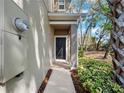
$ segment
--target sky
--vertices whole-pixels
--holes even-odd
[[[83,13],[88,13],[91,8],[91,5],[87,3],[89,2],[86,2],[82,5],[83,11]]]
[[[98,38],[100,33],[101,28],[102,30],[102,26],[106,21],[106,16],[103,15],[99,13],[94,15],[98,15],[100,18],[96,23],[94,27],[91,28],[91,35],[94,37]],[[86,16],[86,17],[81,23],[78,27],[78,33],[80,34],[81,29],[83,34],[85,33],[87,28],[89,24],[89,19],[93,18],[92,17],[92,15],[90,16]],[[91,5],[87,2],[85,2],[82,6],[83,11],[81,12],[86,13],[90,12],[91,8]],[[104,43],[107,43],[110,37],[111,36],[105,35],[105,37],[103,39]],[[99,33],[97,36],[96,32],[100,32]],[[80,35],[79,34],[79,36],[80,36]]]
[[[97,30],[101,28],[102,25],[105,21],[106,17],[105,16],[98,14],[99,15],[100,15],[100,20],[97,21],[95,27],[91,28],[92,32],[91,30],[92,33],[90,33],[94,36]],[[78,26],[78,31],[80,34],[80,30],[81,28],[84,34],[89,24],[88,23],[87,19],[89,19],[93,16],[87,16],[86,19],[81,22],[81,25]],[[83,13],[88,13],[90,11],[91,7],[91,5],[87,2],[86,2],[82,5]]]
[[[79,26],[78,27],[78,32],[80,32],[81,28],[82,30],[85,34],[85,32],[88,25],[87,22],[87,20],[83,20]],[[85,2],[82,6],[83,11],[81,12],[86,13],[88,13],[90,11],[91,7],[91,5],[87,2]],[[86,19],[88,18],[87,16]]]

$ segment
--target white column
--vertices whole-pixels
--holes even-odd
[[[77,25],[71,25],[71,70],[78,68],[77,67],[77,60],[78,58],[77,59],[78,55],[77,57],[78,52],[77,45]]]

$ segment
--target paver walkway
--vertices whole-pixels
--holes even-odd
[[[75,90],[71,76],[71,73],[69,72],[70,71],[60,67],[59,68],[55,67],[51,69],[53,69],[53,71],[47,85],[44,91],[44,93],[76,93]]]

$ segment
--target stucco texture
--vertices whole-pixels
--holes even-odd
[[[50,63],[52,63],[53,57],[52,58],[53,48],[54,34],[52,31],[48,21],[47,10],[47,8],[44,3],[43,0],[22,0],[23,2],[21,3],[23,6],[21,10],[12,0],[1,0],[0,3],[0,5],[2,1],[4,1],[4,6],[2,6],[2,10],[4,7],[4,11],[3,14],[7,13],[4,18],[5,19],[4,30],[5,30],[16,33],[17,32],[13,29],[10,19],[11,21],[13,17],[19,16],[23,18],[27,18],[29,20],[30,24],[30,30],[24,34],[26,41],[23,46],[27,47],[27,58],[25,62],[24,61],[25,69],[23,75],[19,77],[14,78],[6,82],[5,85],[1,86],[0,87],[0,93],[37,93],[38,90],[47,72],[50,67]],[[22,15],[19,11],[20,11],[26,15],[24,16]],[[17,9],[18,11],[18,12],[16,11]],[[2,26],[1,27],[3,30]],[[1,19],[3,19],[2,17]]]

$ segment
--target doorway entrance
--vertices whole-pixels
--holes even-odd
[[[67,37],[65,36],[55,36],[55,46],[54,44],[55,48],[55,60],[58,61],[63,61],[61,62],[66,61],[67,57]]]

